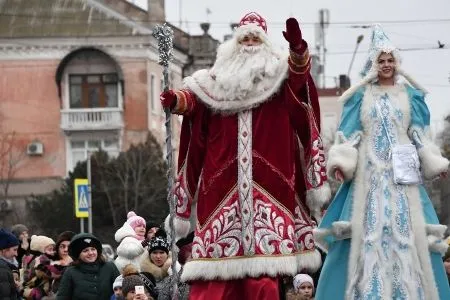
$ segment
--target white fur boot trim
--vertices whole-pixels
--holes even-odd
[[[276,256],[267,255],[214,259],[198,259],[187,262],[183,270],[181,277],[181,281],[202,280],[230,280],[251,277],[255,278],[265,275],[265,276],[276,277],[280,275],[288,275],[293,276],[302,270],[307,269],[311,271],[317,270],[321,265],[321,254],[316,250],[300,253],[294,255]]]
[[[347,221],[335,221],[337,222],[333,222],[331,230],[333,234],[337,240],[347,239],[351,238],[351,223]]]
[[[306,203],[308,207],[318,223],[319,223],[322,217],[321,210],[324,204],[328,203],[331,197],[331,190],[327,181],[319,187],[308,190],[306,196]]]
[[[443,256],[444,256],[449,246],[444,240],[440,239],[435,236],[431,235],[429,235],[428,237],[427,235],[429,249],[430,251],[439,253]]]
[[[447,172],[449,164],[449,161],[441,155],[439,148],[437,146],[428,144],[418,149],[418,154],[420,158],[422,171],[426,179],[432,179],[438,175],[443,172]]]
[[[329,177],[336,179],[334,172],[337,169],[342,170],[345,180],[349,180],[353,178],[357,163],[357,157],[358,153],[357,149],[353,147],[350,143],[345,143],[341,144],[334,145],[330,148],[328,156],[327,172]]]

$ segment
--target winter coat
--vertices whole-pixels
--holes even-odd
[[[0,258],[0,299],[4,300],[17,299],[18,299],[17,290],[14,281],[12,271],[12,266],[6,261]]]
[[[141,241],[136,238],[136,234],[132,227],[126,222],[125,222],[123,226],[116,231],[115,235],[115,239],[119,244],[116,251],[118,256],[115,260],[115,264],[121,273],[123,269],[127,264],[133,264],[139,271],[141,257],[145,251]]]
[[[158,292],[158,300],[170,300],[172,299],[173,289],[172,279],[173,275],[169,275],[171,276],[166,277],[161,281],[157,284]],[[177,273],[178,279],[177,285],[178,289],[178,299],[181,300],[188,300],[189,298],[190,287],[189,284],[180,280],[181,275],[181,271]]]
[[[159,282],[166,277],[169,276],[169,269],[171,268],[172,260],[170,254],[167,260],[162,267],[159,267],[154,264],[150,259],[150,255],[147,250],[145,253],[142,257],[141,261],[140,262],[140,266],[141,272],[147,272],[151,273],[154,277],[157,283]]]
[[[111,262],[101,263],[96,262],[92,264],[82,263],[78,265],[68,267],[65,271],[61,280],[56,299],[59,300],[67,299],[74,300],[80,299],[81,300],[109,300],[113,292],[112,286],[114,281],[120,274],[115,265]]]

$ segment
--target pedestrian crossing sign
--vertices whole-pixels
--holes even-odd
[[[75,216],[78,218],[85,218],[89,217],[89,199],[88,184],[88,180],[86,179],[75,179],[74,186],[74,192],[75,212]]]

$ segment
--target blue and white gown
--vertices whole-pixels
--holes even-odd
[[[315,234],[317,242],[328,250],[317,288],[316,300],[365,299],[397,299],[420,300],[450,299],[450,290],[441,257],[448,247],[442,240],[447,226],[440,225],[431,201],[422,185],[400,185],[394,183],[391,156],[392,145],[413,143],[417,148],[424,178],[433,178],[448,169],[448,160],[442,157],[438,148],[432,144],[426,134],[430,121],[429,112],[422,92],[404,84],[386,87],[375,84],[369,84],[355,92],[345,103],[335,145],[330,149],[328,166],[330,177],[336,168],[343,171],[345,180],[335,197]]]

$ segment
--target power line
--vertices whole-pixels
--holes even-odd
[[[344,21],[337,21],[328,23],[331,25],[353,25],[352,28],[369,28],[373,23],[388,24],[403,24],[444,23],[450,23],[450,18],[440,18],[438,19],[420,19],[398,20],[378,20]],[[40,14],[12,13],[1,12],[0,16],[11,17],[21,17],[35,19],[45,19],[48,23],[57,25],[57,23],[51,23],[52,18],[53,19],[84,21],[86,20],[66,15]],[[128,21],[132,21],[139,24],[158,23],[169,22],[167,23],[175,24],[179,21],[172,21],[160,19],[155,19],[139,20],[128,18]],[[109,22],[120,23],[124,20],[114,19],[114,17],[107,16],[100,18],[96,18],[92,17],[88,19],[91,21],[98,21],[107,23]],[[224,25],[229,27],[231,22],[227,21],[215,21],[213,22],[208,22],[214,25]],[[285,21],[268,21],[267,23],[271,25],[285,25]],[[201,23],[206,21],[204,20],[189,21],[184,21],[184,23]],[[299,22],[303,25],[314,25],[318,22]]]

